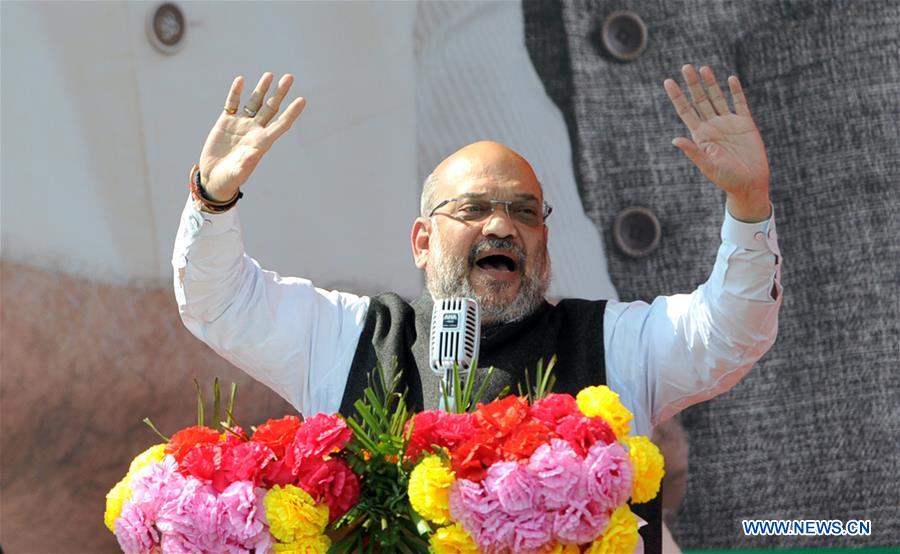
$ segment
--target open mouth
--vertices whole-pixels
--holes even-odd
[[[501,253],[495,253],[487,252],[476,259],[475,265],[481,269],[493,272],[516,272],[518,268],[518,264],[516,260],[509,256]]]

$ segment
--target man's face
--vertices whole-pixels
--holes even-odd
[[[427,285],[434,298],[457,296],[476,297],[481,305],[483,321],[488,324],[516,321],[532,313],[542,302],[550,281],[550,264],[547,252],[547,231],[541,217],[543,198],[539,183],[527,163],[517,157],[490,152],[487,160],[465,158],[444,167],[433,198],[433,206],[449,198],[461,199],[439,208],[429,222],[428,249],[424,265]],[[497,203],[493,212],[480,219],[471,219],[470,210],[488,205],[489,200],[511,201],[510,214],[519,208],[520,218],[508,214],[504,205]],[[537,209],[535,221],[529,223],[522,220],[528,209]]]

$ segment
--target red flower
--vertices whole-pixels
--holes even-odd
[[[268,466],[274,459],[274,454],[267,446],[252,442],[242,442],[238,443],[224,443],[200,445],[188,451],[178,469],[182,474],[192,476],[213,486],[217,492],[222,492],[233,482],[245,480],[260,484]]]
[[[434,445],[448,449],[452,449],[465,440],[470,438],[475,431],[475,420],[473,414],[455,414],[434,410],[417,413],[407,424],[404,431],[408,431],[411,424],[413,428],[405,457],[412,460],[418,460],[423,451],[434,451]]]
[[[534,419],[527,419],[515,428],[505,439],[502,449],[506,459],[516,461],[529,458],[538,447],[548,442],[553,435],[549,428],[541,421]]]
[[[493,434],[499,438],[511,432],[513,428],[523,421],[528,414],[529,409],[526,399],[516,396],[509,396],[485,405],[480,405],[475,413],[479,426],[484,430]]]
[[[200,444],[188,451],[179,464],[179,471],[184,475],[192,476],[206,483],[211,483],[216,472],[220,469],[222,464],[223,450],[231,447],[221,443],[215,444]]]
[[[224,442],[233,445],[245,442],[248,438],[240,425],[234,425],[227,431],[221,433],[220,438]]]
[[[260,484],[265,468],[276,458],[273,452],[268,446],[255,442],[243,442],[223,449],[220,469],[213,474],[212,485],[217,492],[223,492],[228,486],[237,481],[252,481],[256,485]]]
[[[459,414],[449,413],[445,413],[435,431],[440,440],[439,444],[448,448],[452,449],[462,442],[472,437],[476,429],[475,415],[468,413]]]
[[[494,435],[481,431],[468,440],[460,444],[456,449],[451,452],[451,464],[457,478],[479,482],[484,479],[488,467],[500,460],[499,439]]]
[[[572,415],[561,419],[556,428],[556,433],[568,442],[580,456],[585,456],[592,445],[598,442],[610,444],[616,441],[615,434],[604,419],[597,417],[588,417],[581,415]]]
[[[220,442],[220,434],[213,429],[203,426],[192,426],[177,432],[171,438],[166,447],[166,453],[172,455],[179,464],[181,463],[187,453],[197,445],[210,444],[216,444]]]
[[[575,415],[580,413],[575,398],[567,394],[559,394],[553,393],[539,400],[532,405],[530,409],[531,416],[542,421],[551,429],[555,429],[559,421],[563,418],[570,415]]]
[[[303,421],[297,431],[291,447],[298,462],[306,458],[321,458],[341,450],[347,445],[352,435],[343,418],[338,415],[330,415],[319,413]]]
[[[359,479],[343,459],[331,458],[332,459],[311,461],[300,468],[298,485],[307,492],[318,502],[325,502],[329,508],[329,522],[333,522],[348,511],[358,500],[360,490]]]
[[[289,415],[279,419],[271,419],[257,428],[251,440],[265,445],[272,449],[276,456],[280,459],[284,457],[286,449],[293,441],[299,428],[300,428],[302,421],[299,417],[293,415]]]
[[[432,451],[435,444],[442,446],[442,441],[437,433],[440,420],[446,415],[446,412],[434,410],[430,410],[415,414],[406,424],[404,431],[404,435],[409,432],[410,425],[412,428],[412,432],[410,436],[410,440],[407,446],[406,457],[412,460],[418,460],[423,451]]]

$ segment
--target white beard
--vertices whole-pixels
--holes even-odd
[[[551,277],[551,267],[546,245],[534,256],[535,260],[528,260],[523,249],[510,240],[493,237],[484,238],[474,244],[467,260],[452,259],[444,255],[436,226],[434,223],[430,240],[431,250],[426,268],[426,285],[433,299],[456,297],[474,298],[480,303],[482,323],[489,325],[509,323],[521,320],[534,312],[543,302]],[[488,284],[488,289],[480,296],[476,293],[468,277],[474,266],[476,255],[480,252],[492,248],[502,248],[514,250],[517,256],[517,269],[520,274],[520,285],[518,293],[512,302],[505,300],[503,293],[513,284],[503,281],[493,281]]]

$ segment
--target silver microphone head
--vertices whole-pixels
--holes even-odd
[[[446,298],[435,301],[432,317],[430,343],[430,367],[436,374],[445,375],[453,368],[454,363],[458,364],[460,372],[463,376],[468,372],[478,355],[480,344],[480,306],[474,298]]]

